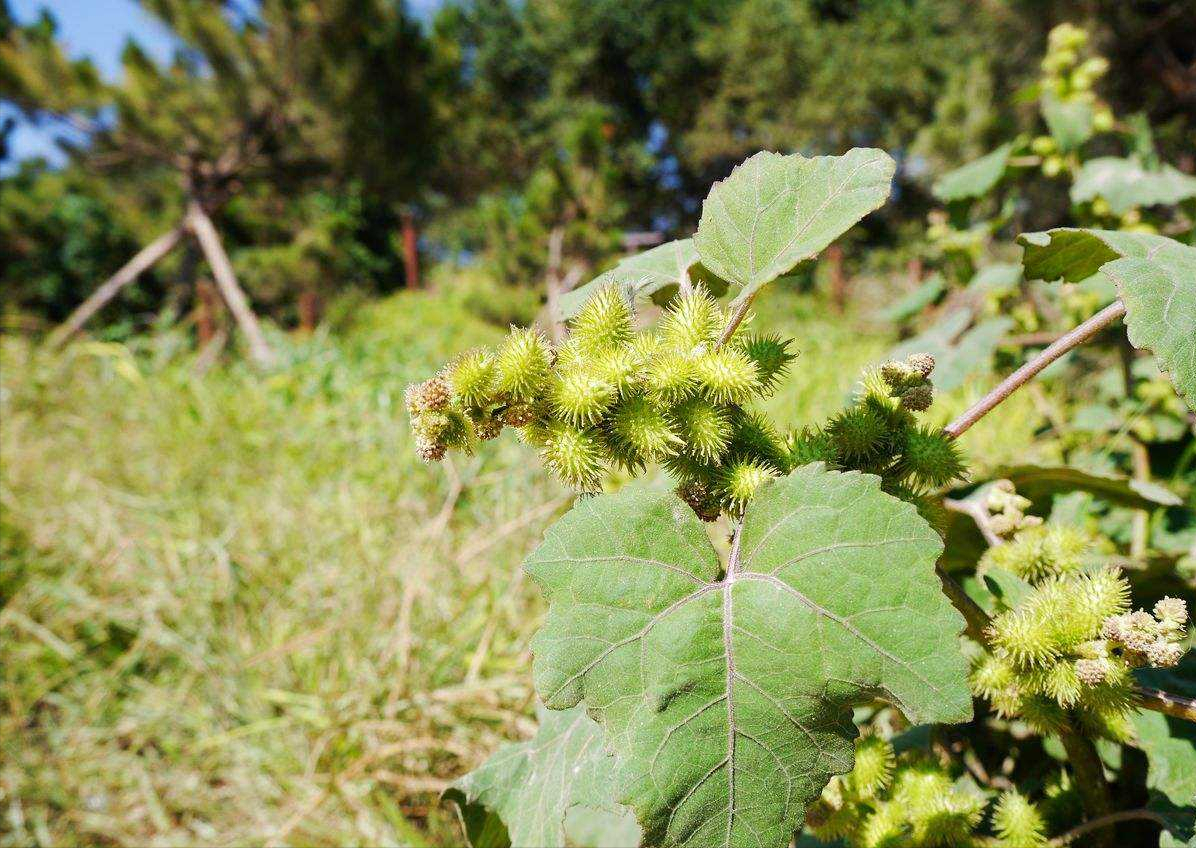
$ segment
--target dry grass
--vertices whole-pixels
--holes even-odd
[[[0,446],[0,845],[456,844],[456,827],[435,800],[447,781],[478,763],[503,740],[531,732],[528,641],[539,617],[539,599],[517,569],[522,557],[569,500],[513,438],[490,443],[478,456],[427,469],[413,459],[401,405],[401,389],[467,343],[493,341],[498,332],[429,297],[407,296],[370,307],[344,337],[285,343],[289,364],[265,379],[235,364],[196,377],[176,338],[163,335],[139,351],[87,343],[50,357],[10,339],[3,344]],[[773,409],[788,420],[816,421],[839,406],[859,367],[884,349],[884,339],[864,337],[808,300],[778,294],[767,301],[768,324],[795,334],[803,356]]]

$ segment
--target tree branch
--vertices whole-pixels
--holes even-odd
[[[1196,699],[1187,698],[1152,687],[1136,686],[1135,691],[1140,700],[1140,706],[1145,709],[1162,713],[1177,718],[1196,723]]]
[[[1156,812],[1145,809],[1132,809],[1109,814],[1083,823],[1076,827],[1053,839],[1048,843],[1051,848],[1062,848],[1081,836],[1092,831],[1111,826],[1121,822],[1135,820],[1149,820],[1161,825],[1166,825],[1164,818]]]
[[[1048,366],[1068,352],[1089,340],[1100,331],[1125,315],[1126,309],[1123,301],[1117,300],[1061,337],[1014,372],[979,401],[944,428],[943,433],[950,438],[955,439]]]

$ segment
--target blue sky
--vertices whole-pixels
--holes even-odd
[[[60,37],[73,57],[90,57],[104,77],[115,79],[120,71],[119,55],[128,38],[133,37],[155,58],[162,61],[169,60],[176,42],[168,31],[133,0],[10,0],[10,8],[18,21],[24,23],[35,19],[43,7],[48,9],[58,21]],[[18,120],[18,127],[9,138],[14,160],[44,155],[53,163],[61,160],[48,131]],[[429,17],[443,0],[409,0],[408,5],[414,15],[422,19]],[[0,103],[0,121],[14,112],[10,106]]]

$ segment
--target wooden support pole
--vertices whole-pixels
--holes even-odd
[[[178,243],[185,230],[185,225],[180,223],[141,250],[91,295],[58,327],[47,337],[47,344],[52,348],[60,346],[81,330],[84,325],[125,287],[169,253]]]
[[[402,231],[404,255],[405,285],[407,289],[416,289],[420,288],[418,253],[418,235],[414,219],[414,214],[408,210],[404,210],[400,215]]]
[[[273,353],[266,342],[256,318],[243,291],[239,285],[212,221],[199,203],[194,200],[189,204],[187,218],[189,226],[196,237],[212,271],[219,290],[248,342],[253,359],[260,365],[271,365],[274,360]]]

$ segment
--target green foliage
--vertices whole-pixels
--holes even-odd
[[[1058,229],[1043,233],[1031,233],[1018,237],[1025,249],[1024,262],[1027,277],[1051,281],[1062,278],[1071,282],[1085,279],[1100,271],[1113,280],[1126,307],[1126,322],[1130,341],[1135,347],[1148,349],[1155,353],[1161,368],[1168,371],[1179,393],[1196,409],[1196,335],[1190,331],[1196,324],[1196,285],[1192,282],[1196,267],[1196,249],[1158,235],[1097,230]]]
[[[875,478],[827,471],[815,464],[764,486],[751,502],[727,563],[722,565],[691,510],[671,495],[627,492],[584,500],[553,529],[525,566],[549,597],[549,618],[534,642],[536,686],[547,706],[560,709],[582,701],[597,715],[625,770],[620,776],[620,799],[635,808],[651,844],[698,844],[754,838],[783,846],[830,774],[849,767],[852,732],[843,707],[879,689],[914,721],[962,719],[970,711],[955,634],[963,622],[938,591],[932,568],[939,540],[910,507],[882,493]],[[858,588],[850,594],[837,591],[848,562]],[[906,602],[898,611],[884,601],[898,585]]]

